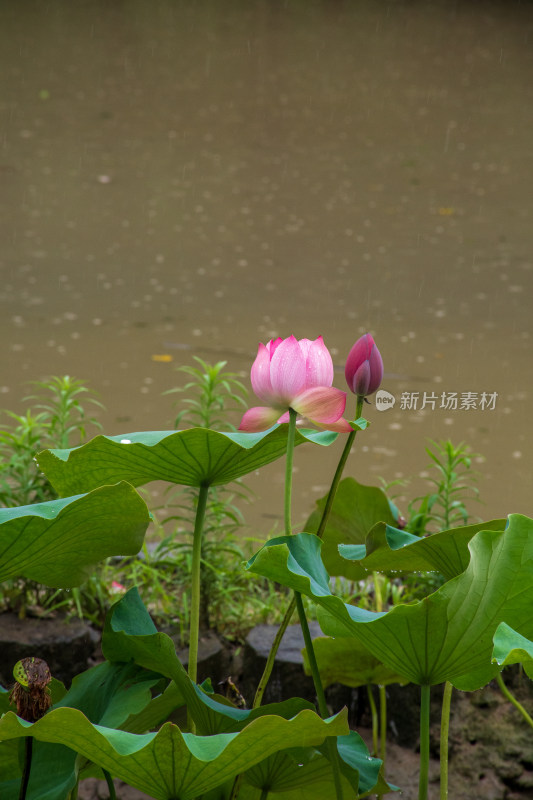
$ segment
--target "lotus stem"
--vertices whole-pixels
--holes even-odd
[[[260,800],[267,800],[269,793],[269,791],[266,787],[262,789],[260,797]]]
[[[372,732],[373,754],[376,758],[378,751],[378,740],[379,732],[378,730],[379,726],[377,709],[373,693],[371,683],[366,685],[371,713],[372,723]]]
[[[110,800],[117,800],[116,795],[115,787],[112,778],[110,774],[107,770],[103,769],[103,773],[109,790],[109,794]]]
[[[532,718],[518,700],[517,700],[504,683],[501,673],[497,673],[496,680],[501,690],[504,695],[512,704],[519,712],[530,726],[533,727],[533,720]]]
[[[420,721],[420,762],[419,785],[419,791],[418,800],[427,800],[428,796],[429,763],[430,741],[430,685],[421,685],[421,692]]]
[[[378,690],[379,690],[380,706],[380,749],[379,756],[383,763],[382,768],[383,770],[385,765],[386,749],[387,719],[387,710],[386,687],[382,685],[379,685]],[[382,800],[383,794],[376,794],[376,800]]]
[[[386,751],[387,723],[387,710],[386,687],[382,685],[379,685],[380,711],[380,751],[379,756],[385,763]]]
[[[294,594],[289,606],[279,627],[268,656],[266,664],[255,694],[252,706],[255,709],[261,705],[262,699],[271,675],[280,643],[293,615],[296,605],[296,600]]]
[[[290,408],[289,411],[289,424],[287,441],[286,462],[285,484],[284,503],[284,519],[285,535],[288,536],[292,535],[291,511],[292,485],[293,459],[294,455],[294,444],[295,440],[297,412]]]
[[[194,529],[191,574],[191,598],[190,621],[188,675],[194,683],[197,679],[197,670],[200,612],[201,588],[200,578],[201,564],[202,536],[209,486],[201,485],[199,490]],[[188,714],[189,729],[194,733],[196,727]]]
[[[446,681],[443,694],[441,718],[440,745],[440,800],[447,800],[448,796],[448,772],[449,750],[449,730],[451,702],[453,686],[450,682]]]
[[[19,800],[25,800],[27,792],[30,774],[32,758],[33,737],[29,736],[25,738],[25,753],[24,764],[19,793]]]
[[[309,628],[304,608],[301,594],[298,592],[294,592],[298,612],[308,658],[311,672],[315,686],[320,714],[323,719],[327,718],[329,714],[324,691],[320,676]]]
[[[232,790],[230,795],[229,800],[236,800],[240,792],[240,788],[243,780],[243,774],[241,773],[236,775],[233,783]]]

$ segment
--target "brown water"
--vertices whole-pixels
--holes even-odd
[[[365,482],[417,475],[426,465],[425,438],[464,440],[486,457],[480,489],[486,518],[515,511],[530,514],[532,352],[533,228],[531,224],[533,99],[533,4],[527,3],[305,0],[188,3],[169,0],[19,2],[0,6],[0,201],[1,405],[19,410],[25,381],[53,374],[75,374],[99,390],[109,410],[104,420],[108,434],[171,427],[172,404],[160,394],[179,380],[173,369],[196,353],[209,360],[226,357],[230,368],[247,376],[258,343],[276,335],[323,336],[341,366],[354,340],[366,330],[375,335],[389,374],[383,386],[398,398],[395,408],[385,413],[367,408],[373,426],[358,441],[358,452],[346,471]],[[299,517],[327,487],[338,453],[309,448],[298,450],[295,507]],[[495,410],[401,410],[400,394],[415,392],[498,392]],[[252,481],[259,496],[253,523],[265,534],[281,506],[282,468],[277,464]],[[173,363],[153,361],[153,355],[172,355]]]

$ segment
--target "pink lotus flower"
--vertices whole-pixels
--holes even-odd
[[[381,355],[371,335],[365,334],[355,342],[347,358],[345,370],[345,375],[348,386],[353,393],[359,396],[366,396],[374,393],[380,386],[383,376],[383,363]]]
[[[288,422],[289,418],[288,410],[291,408],[320,428],[345,432],[351,432],[351,427],[342,417],[346,402],[346,393],[332,387],[334,370],[330,354],[320,337],[313,341],[306,339],[297,340],[293,335],[285,339],[278,338],[258,347],[258,353],[251,370],[251,381],[254,392],[267,406],[250,408],[242,418],[239,430],[250,432],[259,432],[267,429],[276,423]]]

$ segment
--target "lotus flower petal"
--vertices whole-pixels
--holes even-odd
[[[346,393],[333,387],[326,387],[322,386],[305,390],[292,401],[292,408],[299,413],[314,422],[325,424],[337,422],[342,416],[344,412],[346,404]]]
[[[335,422],[332,422],[325,424],[313,420],[314,425],[319,429],[333,431],[341,433],[351,433],[353,429],[349,422],[343,417],[342,417]]]
[[[284,340],[280,337],[279,337],[274,340],[270,340],[267,345],[267,348],[269,352],[270,359],[271,359],[274,353],[277,348],[283,341]]]
[[[306,361],[296,337],[292,336],[280,342],[271,358],[270,377],[274,394],[284,405],[291,405],[292,399],[305,388],[306,374]]]
[[[257,397],[265,402],[269,402],[272,396],[272,386],[270,376],[270,362],[271,358],[268,345],[259,344],[257,356],[251,368],[251,381],[253,390]]]
[[[353,392],[358,395],[365,396],[369,394],[369,390],[371,379],[371,369],[369,360],[366,360],[359,366],[354,375],[353,380]]]
[[[323,341],[321,336],[314,341],[310,343],[306,357],[306,384],[307,388],[322,386],[331,387],[334,375],[334,369],[331,356]],[[300,347],[303,344],[301,340]]]
[[[279,410],[269,407],[254,407],[247,410],[243,416],[239,428],[240,431],[249,432],[260,432],[266,430],[276,423],[280,414]]]

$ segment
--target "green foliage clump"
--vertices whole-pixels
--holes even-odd
[[[47,448],[63,448],[83,443],[90,427],[101,429],[101,425],[90,411],[103,408],[95,393],[82,381],[68,376],[53,376],[42,381],[34,381],[35,393],[24,398],[23,402],[31,404],[24,415],[5,409],[4,416],[12,422],[0,428],[0,504],[4,507],[11,508],[49,501],[57,498],[57,494],[45,476],[41,473],[35,460],[36,453]],[[29,610],[42,613],[73,602],[81,612],[80,590],[75,588],[73,598],[69,597],[61,590],[52,590],[31,580],[17,579],[3,583],[0,592],[0,601],[4,607],[14,610],[23,618]],[[101,602],[101,611],[105,613],[106,604]]]
[[[81,444],[85,440],[88,427],[102,428],[100,423],[89,413],[89,409],[104,408],[96,396],[83,382],[68,376],[53,376],[45,380],[32,382],[39,392],[24,398],[24,402],[31,402],[30,408],[22,415],[5,409],[4,414],[13,422],[0,428],[0,503],[5,507],[14,507],[54,499],[57,495],[43,474],[39,472],[34,458],[36,453],[47,448],[64,448]]]

